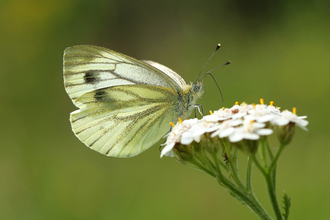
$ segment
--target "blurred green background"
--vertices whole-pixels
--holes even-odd
[[[64,219],[248,219],[258,219],[255,215],[233,198],[208,175],[177,163],[173,158],[159,158],[159,144],[136,157],[128,159],[108,158],[87,148],[72,133],[69,122],[69,113],[76,109],[64,90],[62,75],[62,58],[64,49],[70,46],[84,44],[103,46],[139,59],[147,59],[157,61],[175,70],[187,81],[194,81],[218,42],[222,47],[205,69],[209,70],[229,60],[233,63],[213,72],[224,95],[225,103],[222,102],[212,78],[206,78],[204,96],[200,101],[207,112],[224,106],[231,107],[235,101],[258,102],[261,97],[268,103],[272,100],[284,110],[297,107],[297,115],[308,115],[308,133],[298,128],[293,143],[284,151],[278,166],[278,195],[280,200],[284,189],[292,198],[291,219],[330,219],[330,179],[329,174],[330,138],[328,113],[330,109],[329,99],[330,89],[330,21],[330,2],[320,0],[300,1],[256,1],[190,1],[184,0],[152,1],[77,0],[39,1],[13,0],[0,2],[0,65],[1,71],[0,92],[1,113],[0,184],[0,219]],[[271,213],[264,182],[255,168],[254,187],[257,195]],[[245,155],[239,154],[244,167]]]

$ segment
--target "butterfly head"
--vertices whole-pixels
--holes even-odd
[[[196,82],[191,85],[192,87],[193,92],[197,94],[201,93],[202,96],[204,89],[204,81],[205,75],[203,75],[203,76],[196,80]],[[199,95],[198,97],[200,97]]]
[[[193,83],[189,86],[190,90],[189,88],[188,102],[188,106],[194,106],[196,103],[197,99],[198,99],[203,95],[204,91],[204,87],[203,82],[199,81],[195,83]]]

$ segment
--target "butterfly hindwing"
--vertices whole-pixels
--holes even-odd
[[[72,113],[70,118],[73,130],[79,139],[91,148],[109,156],[122,157],[127,157],[136,155],[147,149],[160,139],[169,128],[169,123],[176,115],[170,114],[177,112],[173,108],[175,107],[176,97],[171,91],[165,88],[161,89],[154,86],[140,86],[133,85],[131,86],[119,86],[96,90],[83,95],[78,100],[87,105],[83,108]]]

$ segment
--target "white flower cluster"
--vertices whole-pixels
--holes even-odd
[[[287,125],[291,122],[306,130],[306,127],[309,121],[303,120],[308,116],[296,116],[294,107],[293,112],[286,110],[281,112],[278,108],[273,106],[273,102],[269,105],[264,105],[262,99],[260,104],[255,105],[243,103],[240,105],[236,104],[230,108],[223,108],[208,115],[199,120],[195,118],[190,120],[180,121],[174,126],[172,130],[167,136],[167,140],[165,146],[161,152],[161,157],[166,156],[174,156],[173,151],[172,150],[176,143],[180,143],[184,145],[189,145],[194,141],[199,143],[202,135],[206,133],[211,133],[211,138],[218,136],[220,138],[228,138],[229,141],[233,143],[238,142],[244,139],[251,140],[258,140],[262,136],[272,135],[274,126],[283,126]]]

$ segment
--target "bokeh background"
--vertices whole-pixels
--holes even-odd
[[[1,120],[0,177],[0,219],[21,220],[50,219],[94,219],[258,219],[253,213],[233,198],[208,175],[182,165],[170,158],[159,158],[159,143],[137,157],[126,159],[108,158],[85,147],[72,133],[69,122],[69,113],[76,109],[64,90],[62,75],[62,58],[64,49],[70,46],[84,44],[103,46],[139,59],[147,59],[157,61],[175,70],[187,81],[194,81],[218,42],[222,47],[205,69],[209,70],[229,60],[233,63],[219,69],[213,73],[224,95],[224,104],[221,100],[218,90],[210,77],[205,79],[205,95],[200,101],[206,110],[215,110],[223,106],[230,107],[236,101],[257,102],[263,97],[267,103],[272,100],[284,110],[297,107],[299,115],[307,115],[310,123],[308,133],[298,128],[293,143],[284,151],[278,166],[278,195],[280,201],[284,190],[292,197],[291,219],[330,219],[330,176],[330,134],[329,130],[330,58],[330,2],[318,0],[298,1],[262,1],[258,0],[242,1],[201,1],[173,0],[164,1],[66,0],[49,1],[33,0],[11,0],[0,2],[0,65],[1,75],[0,86]],[[258,197],[272,215],[263,180],[255,168],[254,187]],[[247,158],[240,152],[241,167]]]

